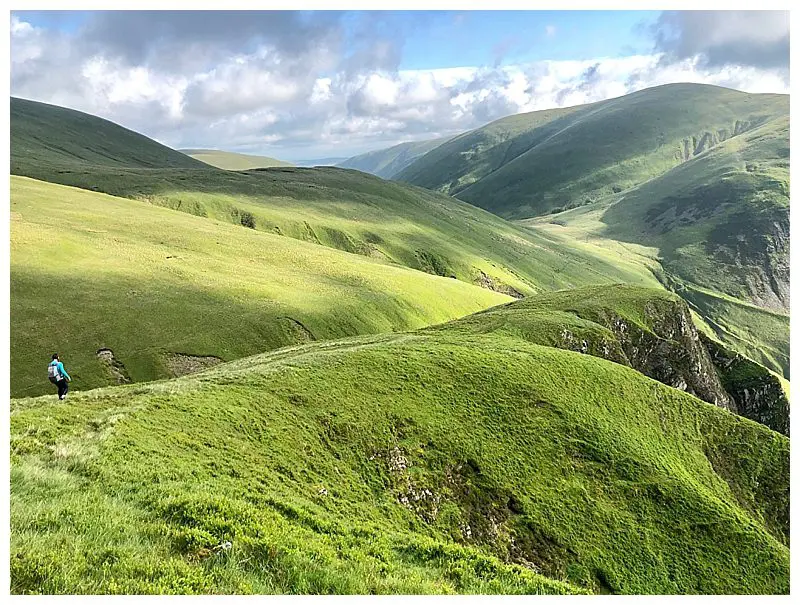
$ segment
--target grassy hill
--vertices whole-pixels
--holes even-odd
[[[170,381],[79,392],[63,403],[47,398],[11,400],[11,593],[572,593],[789,593],[789,440],[771,430],[650,379],[628,367],[593,356],[542,346],[512,330],[492,329],[506,311],[517,326],[525,310],[514,304],[460,322],[434,330],[364,337],[285,348]],[[621,315],[638,313],[630,298],[609,291]]]
[[[677,295],[661,290],[619,284],[611,286],[596,286],[547,293],[513,302],[427,329],[425,333],[504,334],[535,343],[589,354],[630,367],[662,383],[678,388],[703,400],[761,423],[785,435],[789,435],[789,401],[780,378],[764,367],[731,351],[702,328],[695,327],[690,307]]]
[[[670,84],[587,105],[511,116],[455,138],[418,159],[394,178],[453,195],[507,218],[521,219],[544,214],[563,205],[580,203],[630,188],[664,172],[701,153],[720,141],[728,139],[779,116],[788,116],[789,95],[751,94],[713,86],[694,84]]]
[[[716,335],[741,352],[788,376],[789,368],[789,116],[777,118],[723,142],[670,171],[622,194],[609,196],[598,202],[525,222],[540,234],[547,233],[564,243],[579,240],[599,246],[648,247],[659,260],[661,281],[684,298],[705,318]],[[646,253],[635,258],[646,259]]]
[[[207,165],[139,134],[106,120],[80,112],[52,105],[11,97],[10,104],[11,134],[11,174],[22,174],[33,167],[44,168],[54,171],[71,167],[92,165],[108,167],[206,169]]]
[[[278,168],[237,172],[225,171],[195,162],[197,168],[143,168],[130,159],[128,146],[111,142],[106,163],[79,148],[79,141],[92,141],[93,134],[110,124],[80,113],[80,131],[61,127],[59,108],[23,101],[28,113],[11,112],[12,173],[130,198],[200,216],[343,250],[389,265],[399,265],[477,285],[515,296],[600,283],[634,283],[642,285],[674,287],[672,274],[665,271],[660,261],[664,260],[652,236],[639,245],[628,238],[618,241],[598,232],[598,216],[572,221],[577,210],[550,216],[543,222],[523,228],[458,200],[406,184],[389,182],[356,171],[331,168]],[[788,318],[780,312],[764,311],[716,290],[683,280],[680,291],[724,343],[788,377]],[[150,155],[163,152],[166,148],[111,124]],[[30,123],[48,123],[48,138],[26,138],[16,132],[31,132]],[[74,150],[67,156],[50,154],[52,146]],[[547,114],[552,119],[569,114],[569,110],[555,110]],[[606,207],[601,201],[580,211]],[[746,141],[739,135],[725,145]],[[166,149],[183,162],[187,157]],[[529,119],[525,116],[512,117],[522,123]]]
[[[177,366],[231,360],[293,343],[413,328],[457,317],[510,299],[505,295],[457,281],[375,261],[366,257],[138,202],[13,176],[11,184],[11,389],[14,396],[48,392],[51,385],[42,379],[43,367],[53,350],[61,353],[78,389],[112,384],[122,377],[138,382],[175,375]],[[109,348],[122,368],[111,368],[98,353]]]
[[[145,169],[123,166],[38,164],[36,149],[11,150],[19,160],[12,164],[12,173],[143,201],[204,217],[211,218],[347,251],[389,264],[397,264],[516,295],[593,283],[630,282],[655,285],[656,281],[648,269],[563,246],[555,249],[547,237],[541,237],[466,203],[405,184],[393,183],[356,171],[333,168],[277,168],[236,172],[219,170]],[[24,128],[24,122],[12,116],[11,129]],[[60,133],[55,127],[50,136],[58,141]],[[51,108],[41,105],[40,112],[47,113]]]
[[[291,166],[291,163],[264,156],[251,155],[217,150],[199,149],[180,149],[179,151],[195,159],[218,168],[228,170],[242,170],[271,167],[286,166]]]
[[[374,151],[352,157],[339,164],[338,167],[353,169],[365,172],[389,179],[401,171],[415,160],[449,140],[449,137],[430,140],[404,143],[387,148]]]

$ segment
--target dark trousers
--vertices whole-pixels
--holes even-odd
[[[63,399],[66,395],[69,389],[68,382],[67,380],[62,378],[55,383],[58,389],[58,393],[59,399]]]

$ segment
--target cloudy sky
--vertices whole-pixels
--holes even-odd
[[[143,133],[173,147],[217,148],[294,160],[347,156],[404,142],[460,133],[509,114],[596,101],[668,82],[704,82],[752,92],[789,92],[789,12],[645,11],[583,12],[579,11],[301,12],[116,12],[15,11],[11,13],[11,95],[88,111]]]

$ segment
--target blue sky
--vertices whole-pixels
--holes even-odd
[[[660,11],[465,11],[369,11],[378,22],[371,25],[374,33],[403,38],[401,69],[430,69],[469,66],[487,66],[537,60],[582,60],[595,57],[607,57],[651,52],[653,42],[638,29],[641,24],[654,22]],[[34,25],[68,33],[76,31],[95,14],[89,11],[13,11],[17,17]],[[365,12],[353,12],[346,21],[358,21],[364,18]],[[356,44],[352,39],[347,46]]]
[[[457,134],[511,114],[594,102],[669,82],[703,82],[751,92],[789,92],[789,13],[773,11],[371,11],[365,12],[219,11],[197,12],[159,11],[14,11],[11,20],[11,95],[69,107],[104,117],[174,147],[217,148],[293,160],[351,155],[404,142]]]
[[[612,57],[624,54],[648,53],[652,50],[652,41],[636,31],[639,23],[655,21],[659,11],[462,11],[443,13],[427,26],[412,30],[405,43],[402,67],[406,69],[424,69],[447,67],[493,65],[499,57],[504,64],[542,60],[582,60],[598,57]]]

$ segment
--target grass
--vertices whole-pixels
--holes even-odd
[[[666,288],[681,294],[714,330],[715,335],[729,346],[788,378],[789,374],[788,288],[789,280],[788,249],[789,206],[788,143],[788,118],[778,118],[726,141],[674,169],[635,188],[582,207],[524,222],[539,234],[546,234],[565,245],[571,243],[650,268]]]
[[[218,150],[198,149],[181,149],[179,151],[195,159],[220,169],[229,170],[244,170],[271,167],[290,166],[293,164],[269,157],[237,153]]]
[[[32,104],[26,113],[12,112],[12,173],[33,178],[145,201],[153,204],[311,242],[475,284],[487,284],[484,274],[500,290],[526,294],[595,283],[630,282],[651,285],[656,283],[651,274],[635,265],[618,263],[568,246],[554,247],[553,243],[473,206],[423,189],[385,181],[356,171],[331,168],[281,168],[238,172],[218,170],[200,163],[201,169],[149,168],[130,163],[124,149],[118,150],[111,164],[85,159],[79,149],[66,158],[52,152],[40,139],[28,139],[29,122],[48,122],[52,145],[73,150],[57,127],[59,116],[49,105]],[[71,136],[92,147],[93,117],[81,113],[85,137]]]
[[[11,401],[11,592],[91,593],[531,593],[602,592],[625,593],[788,593],[789,570],[788,529],[788,438],[613,363],[577,353],[540,346],[508,332],[451,329],[371,336],[291,347],[236,361],[188,378],[77,393],[63,404],[50,397]],[[637,306],[622,302],[620,313],[635,316]],[[502,310],[469,318],[477,323]]]
[[[55,349],[61,353],[78,389],[108,385],[112,378],[94,354],[102,347],[110,348],[136,382],[170,376],[163,357],[172,352],[230,360],[313,338],[324,340],[352,335],[411,329],[451,319],[508,300],[508,296],[457,281],[374,261],[366,257],[138,202],[12,176],[11,193],[11,386],[13,395],[48,393],[51,386],[42,379],[44,364]]]
[[[35,163],[63,168],[90,165],[111,167],[166,168],[182,168],[192,170],[207,169],[207,165],[141,135],[106,120],[80,112],[52,105],[12,97],[10,101],[11,121],[15,126],[11,129],[12,175],[17,164]]]
[[[693,84],[670,84],[587,105],[511,116],[457,137],[418,159],[395,177],[400,180],[450,194],[507,218],[522,219],[544,214],[556,208],[596,199],[637,185],[669,170],[683,161],[706,150],[715,143],[778,116],[788,116],[788,95],[755,95],[713,86]]]

